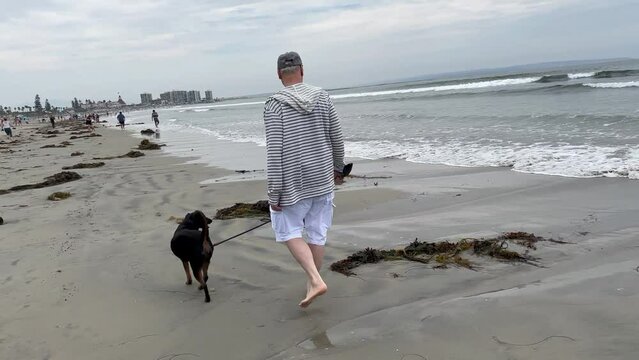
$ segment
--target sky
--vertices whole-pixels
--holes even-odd
[[[275,70],[277,55],[290,50],[299,51],[304,63],[306,82],[328,88],[373,83],[422,75],[552,61],[630,57],[639,57],[639,0],[339,0],[294,1],[290,0],[38,0],[0,0],[0,105],[32,105],[36,92],[57,106],[70,106],[71,98],[116,99],[120,93],[126,102],[139,103],[141,92],[150,92],[157,98],[161,92],[173,89],[213,90],[215,96],[230,96],[271,92],[281,87]]]

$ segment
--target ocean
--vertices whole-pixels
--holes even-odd
[[[470,167],[509,167],[514,171],[572,177],[625,177],[639,180],[639,60],[625,60],[612,62],[509,71],[481,72],[404,82],[329,90],[341,119],[347,156],[356,159],[396,158],[411,162]],[[263,104],[268,95],[256,95],[219,103],[182,106],[158,109],[160,116],[160,140],[169,144],[164,150],[174,155],[188,157],[193,161],[238,170],[265,169],[265,143],[262,116]],[[144,121],[146,125],[132,125],[127,128],[136,133],[145,128],[152,128],[150,111],[126,113],[128,124]]]

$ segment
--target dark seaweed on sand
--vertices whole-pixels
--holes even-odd
[[[466,238],[456,242],[443,241],[437,242],[421,242],[416,240],[402,249],[382,250],[367,248],[357,252],[344,259],[331,264],[331,270],[348,276],[355,275],[354,269],[361,265],[376,263],[382,261],[405,260],[428,264],[435,263],[434,267],[439,269],[446,268],[450,265],[471,269],[475,269],[476,265],[462,255],[468,254],[491,257],[506,262],[519,262],[537,266],[537,258],[528,254],[528,250],[536,250],[536,243],[544,241],[565,244],[567,243],[562,241],[540,237],[524,232],[509,232],[494,238],[484,239]],[[523,254],[507,248],[509,243],[517,244],[528,249]]]
[[[150,141],[146,139],[142,140],[138,147],[139,150],[156,150],[160,149],[162,145],[157,144]]]
[[[230,207],[218,210],[215,215],[214,219],[221,220],[233,219],[238,218],[262,218],[270,215],[268,201],[262,200],[252,204],[248,203],[237,203]]]
[[[119,158],[123,158],[127,157],[131,158],[135,158],[140,157],[145,155],[141,152],[136,150],[133,150],[123,155],[118,156],[106,157],[95,157],[92,159],[97,160],[109,160]]]
[[[104,166],[106,164],[103,162],[96,162],[94,163],[79,163],[72,166],[67,166],[62,168],[63,170],[76,169],[95,168]]]
[[[15,186],[7,190],[0,190],[0,195],[15,191],[19,191],[23,190],[32,189],[42,188],[56,185],[80,179],[81,177],[78,173],[74,172],[65,171],[58,173],[51,176],[45,178],[43,182],[38,183],[34,184],[30,184]]]

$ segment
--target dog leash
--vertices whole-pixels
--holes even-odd
[[[270,218],[262,223],[247,230],[224,240],[217,242],[212,245],[213,248],[226,242],[240,236],[252,231],[267,224],[271,222]]]

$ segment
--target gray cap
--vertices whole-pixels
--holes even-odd
[[[277,65],[277,69],[280,70],[289,67],[295,66],[299,66],[303,65],[302,62],[301,58],[298,53],[294,52],[288,52],[283,54],[278,57]]]

